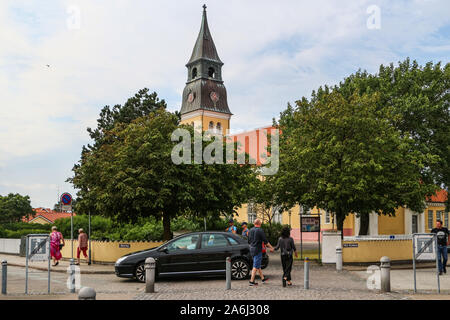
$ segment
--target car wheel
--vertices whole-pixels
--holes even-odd
[[[243,259],[239,259],[232,260],[231,267],[231,273],[232,279],[237,280],[242,280],[248,277],[250,273],[250,266],[248,262]]]
[[[140,282],[144,283],[145,281],[145,276],[146,272],[145,270],[145,266],[144,262],[142,262],[138,264],[135,271],[135,278]]]

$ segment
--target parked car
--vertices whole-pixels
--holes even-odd
[[[151,249],[129,254],[118,259],[115,264],[115,273],[118,277],[131,278],[135,278],[141,282],[145,282],[145,259],[151,257],[155,259],[156,267],[155,274],[157,279],[172,276],[182,276],[193,275],[197,276],[216,275],[225,275],[226,267],[226,258],[231,256],[231,272],[232,278],[238,280],[245,279],[249,276],[253,265],[247,240],[240,236],[235,234],[223,232],[195,232],[179,236],[156,248]],[[267,268],[269,261],[268,255],[264,252],[261,269]]]

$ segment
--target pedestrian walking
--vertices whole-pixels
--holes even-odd
[[[265,234],[261,227],[262,223],[260,219],[256,219],[254,223],[254,227],[249,231],[249,235],[248,240],[250,247],[250,253],[252,257],[253,261],[253,266],[251,276],[249,283],[250,286],[254,286],[258,284],[255,280],[256,274],[258,272],[260,276],[262,283],[265,283],[269,278],[264,276],[262,272],[261,266],[262,260],[262,246],[264,242],[269,248],[272,253],[274,249],[267,239]]]
[[[446,272],[446,266],[448,258],[447,245],[449,245],[450,244],[449,240],[449,232],[448,228],[442,227],[442,222],[441,220],[437,220],[436,224],[436,228],[432,229],[431,232],[437,234],[438,250],[438,254],[439,274],[441,275]]]
[[[76,265],[80,265],[80,253],[82,252],[86,260],[88,257],[87,253],[88,245],[88,237],[87,235],[81,227],[78,231],[79,233],[78,239],[77,256],[77,261]]]
[[[231,219],[229,221],[229,228],[228,226],[225,230],[228,232],[234,233],[235,234],[237,233],[237,229],[235,225],[234,227],[234,221],[235,220]]]
[[[241,226],[243,227],[242,236],[248,238],[249,230],[247,224],[247,222],[242,222]]]
[[[56,226],[52,226],[52,231],[50,235],[50,249],[51,257],[53,261],[53,266],[57,266],[59,263],[59,261],[62,257],[61,250],[65,243],[62,233],[58,231]]]
[[[293,254],[295,254],[295,257],[299,257],[294,243],[294,239],[290,235],[290,228],[285,226],[282,230],[281,235],[276,246],[273,250],[279,250],[280,248],[280,253],[283,271],[283,275],[282,282],[283,287],[286,287],[286,282],[288,286],[292,286],[291,277],[291,273],[293,262]]]

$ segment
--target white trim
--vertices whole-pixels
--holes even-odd
[[[181,121],[183,121],[199,116],[207,116],[214,117],[220,119],[228,120],[232,117],[231,116],[230,114],[225,114],[217,112],[201,110],[197,110],[188,113],[181,116]]]

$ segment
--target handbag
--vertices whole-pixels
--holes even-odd
[[[64,244],[59,244],[59,249],[61,250],[64,246]]]

